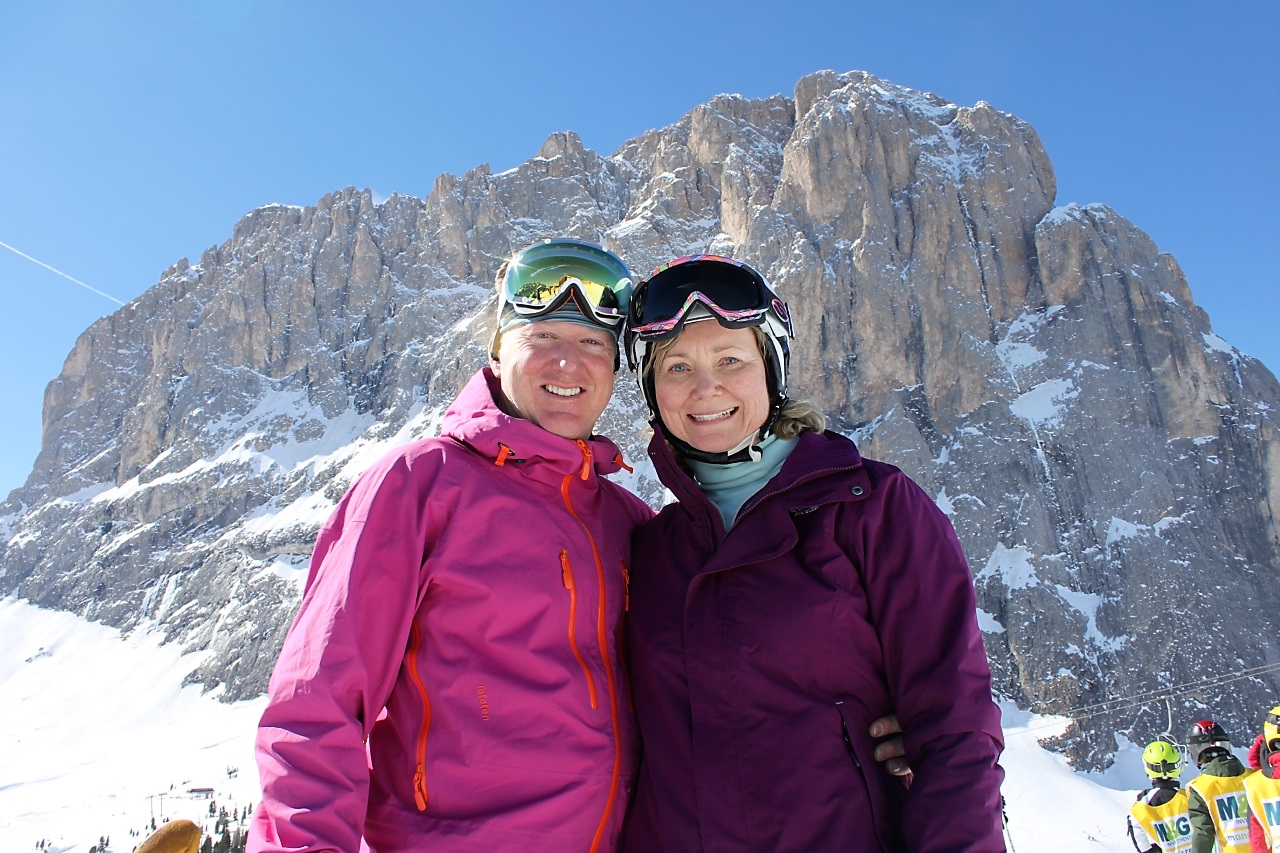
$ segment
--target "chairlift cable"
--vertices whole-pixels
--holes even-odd
[[[1228,674],[1230,676],[1207,676],[1195,681],[1188,682],[1170,687],[1162,687],[1114,698],[1090,705],[1082,706],[1066,713],[1075,714],[1098,709],[1105,711],[1107,705],[1117,705],[1126,707],[1134,700],[1158,699],[1167,695],[1172,696],[1184,694],[1200,688],[1211,687],[1258,675],[1264,675],[1276,670],[1280,670],[1280,663],[1262,665]]]
[[[1044,712],[1056,717],[1067,717],[1072,722],[1078,722],[1144,704],[1154,699],[1164,699],[1169,713],[1168,729],[1164,732],[1172,737],[1172,698],[1206,688],[1219,687],[1238,681],[1252,678],[1280,670],[1280,662],[1248,669],[1224,676],[1205,678],[1167,688],[1139,692],[1131,695],[1118,697],[1102,702],[1058,712]],[[1029,732],[1061,725],[1057,722],[1045,722],[1038,725],[1029,726],[1011,733]]]

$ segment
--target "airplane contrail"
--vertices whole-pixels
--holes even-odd
[[[122,306],[126,303],[83,282],[29,255],[0,240],[0,246],[9,250],[22,257],[47,269],[94,293],[110,300]]]

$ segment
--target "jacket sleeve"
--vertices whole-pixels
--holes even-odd
[[[915,777],[903,803],[902,826],[908,849],[915,851],[967,851],[973,853],[1004,851],[1000,787],[1004,773],[997,762],[1003,746],[999,709],[992,700],[990,671],[976,619],[976,601],[970,571],[949,520],[914,482],[895,468],[868,462],[877,509],[858,533],[861,567],[873,621],[881,642],[889,694],[904,731],[904,746]]]
[[[1261,853],[1268,853],[1269,850],[1263,827],[1257,814],[1250,813],[1249,832],[1250,847],[1251,851],[1261,851]]]
[[[250,830],[250,851],[354,851],[359,849],[367,803],[370,772],[365,742],[386,701],[403,660],[423,578],[424,557],[430,548],[425,496],[430,478],[411,470],[405,455],[386,458],[355,483],[319,534],[302,603],[284,644],[270,682],[268,703],[259,724],[256,751],[263,793]]]
[[[1260,819],[1256,813],[1251,813],[1249,823],[1249,830],[1250,850],[1268,853],[1268,845]],[[1264,738],[1263,734],[1258,734],[1249,748],[1247,765],[1252,768],[1261,769],[1263,760]]]
[[[1189,819],[1192,827],[1192,853],[1214,853],[1216,842],[1216,832],[1208,805],[1197,789],[1187,786]]]
[[[1127,819],[1128,827],[1128,835],[1137,853],[1161,853],[1161,848],[1151,840],[1145,829],[1130,814]]]

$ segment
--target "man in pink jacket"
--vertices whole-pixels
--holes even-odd
[[[616,845],[638,755],[618,643],[627,594],[630,532],[653,514],[643,502],[604,477],[624,464],[615,444],[591,433],[610,396],[619,361],[617,338],[630,295],[630,274],[618,258],[594,244],[550,239],[519,252],[498,272],[499,313],[490,366],[477,373],[445,414],[441,435],[393,451],[359,478],[320,531],[301,607],[278,659],[256,744],[264,795],[250,831],[249,851],[389,851],[608,851]]]

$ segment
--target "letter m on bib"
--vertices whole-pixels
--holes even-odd
[[[1219,819],[1224,822],[1238,820],[1241,818],[1240,804],[1240,798],[1233,794],[1223,796],[1216,798],[1216,802]]]

